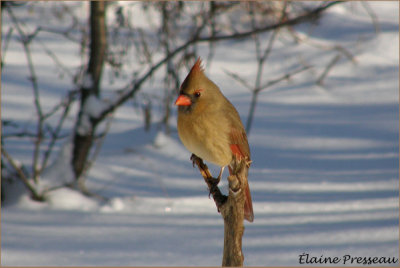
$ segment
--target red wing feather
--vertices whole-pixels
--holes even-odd
[[[236,158],[237,160],[241,160],[241,158],[247,158],[247,161],[250,161],[250,151],[248,143],[246,133],[243,131],[245,130],[241,131],[234,129],[232,129],[230,133],[230,142],[231,140],[230,148],[233,154]]]
[[[236,144],[231,144],[230,147],[231,150],[237,160],[242,160],[240,159],[244,158],[244,155],[240,149],[240,147]]]

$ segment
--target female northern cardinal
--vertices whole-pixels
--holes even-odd
[[[180,94],[175,103],[178,107],[178,131],[180,139],[186,148],[194,154],[203,159],[221,167],[219,177],[221,177],[224,167],[228,165],[231,174],[234,161],[246,160],[246,177],[242,178],[240,182],[245,190],[244,218],[252,223],[254,218],[250,191],[247,179],[247,170],[251,162],[250,157],[250,151],[245,130],[241,121],[238,113],[234,107],[229,101],[221,92],[217,85],[207,78],[201,65],[200,57],[196,62],[180,87]]]

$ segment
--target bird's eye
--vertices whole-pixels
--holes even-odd
[[[198,98],[199,97],[201,96],[201,92],[199,91],[195,91],[194,94],[194,96]]]

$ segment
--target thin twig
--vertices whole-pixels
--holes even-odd
[[[301,36],[294,31],[291,31],[292,35],[293,35],[297,42],[302,42],[316,48],[328,51],[331,50],[335,50],[341,53],[349,59],[354,64],[358,63],[357,62],[356,58],[354,56],[349,50],[342,46],[337,44],[333,44],[335,45],[321,43],[321,42],[314,39],[310,39],[309,36],[305,37],[303,35]]]
[[[99,155],[106,136],[110,129],[112,121],[114,117],[113,114],[110,114],[106,123],[105,129],[101,136],[100,136],[93,153],[92,157],[88,162],[83,173],[85,175],[80,175],[82,176],[86,176],[91,166],[95,163],[98,156]]]
[[[5,60],[6,53],[8,49],[9,42],[10,42],[13,31],[13,28],[9,28],[9,29],[4,39],[5,39],[5,43],[4,48],[2,52],[1,67],[3,67]]]
[[[316,82],[317,84],[322,86],[325,78],[329,72],[334,66],[340,60],[341,56],[340,54],[337,54],[329,63],[326,67],[322,74],[320,76],[317,80]]]
[[[35,70],[29,45],[32,39],[27,35],[24,32],[21,28],[18,21],[11,8],[7,7],[8,14],[9,14],[20,36],[21,40],[24,50],[27,61],[30,74],[30,82],[31,80],[34,96],[34,101],[36,112],[38,118],[37,129],[37,135],[34,144],[33,162],[32,169],[33,178],[36,184],[38,183],[38,173],[39,175],[38,161],[41,144],[43,136],[43,126],[44,120],[43,113],[40,101],[39,90],[36,73]]]
[[[238,74],[232,72],[225,69],[223,71],[229,76],[231,77],[239,83],[243,85],[246,88],[250,90],[254,89],[253,88],[253,86],[251,85],[243,78]]]
[[[286,74],[282,75],[282,76],[275,79],[269,81],[265,84],[260,87],[261,88],[255,89],[259,92],[264,90],[284,80],[288,80],[294,75],[309,69],[313,67],[311,66],[304,66],[300,68]]]
[[[254,116],[256,106],[259,92],[261,87],[262,80],[262,76],[264,65],[268,58],[272,50],[274,42],[278,33],[281,28],[276,28],[272,33],[269,38],[267,46],[262,55],[259,34],[254,35],[256,53],[257,61],[257,71],[255,83],[254,87],[252,89],[252,97],[249,109],[249,111],[246,123],[246,131],[248,135],[250,131]],[[279,19],[279,23],[282,23],[286,18],[287,1],[285,2]],[[253,14],[253,5],[251,5],[250,13],[252,20],[252,24],[253,30],[256,26],[255,17]]]
[[[292,19],[288,19],[274,24],[258,28],[254,30],[244,31],[244,32],[225,35],[217,36],[213,36],[203,37],[198,40],[198,42],[213,41],[218,41],[234,39],[242,39],[251,36],[255,34],[261,33],[273,30],[282,27],[296,25],[314,18],[317,14],[318,15],[327,9],[335,5],[344,2],[342,1],[331,1],[333,2],[328,2],[319,7],[312,10],[296,17]]]
[[[73,75],[69,69],[65,66],[62,63],[54,53],[39,39],[38,38],[38,43],[40,43],[44,50],[54,62],[56,66],[57,66],[63,71],[71,78],[73,77]]]
[[[361,4],[364,8],[368,14],[370,16],[375,29],[375,33],[378,34],[380,31],[380,27],[378,19],[375,13],[371,8],[369,4],[369,3],[362,1],[361,0]]]
[[[67,101],[63,104],[64,108],[63,112],[53,133],[52,134],[51,141],[50,141],[46,150],[44,154],[42,162],[41,169],[42,170],[46,167],[56,141],[59,137],[59,134],[61,130],[63,124],[69,112],[72,103],[74,98],[73,96],[75,92],[70,92],[68,95]]]

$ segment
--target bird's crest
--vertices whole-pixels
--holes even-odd
[[[195,63],[191,69],[191,72],[190,70],[188,77],[189,75],[192,76],[190,75],[200,74],[198,73],[204,74],[204,69],[202,65],[202,61],[200,57],[199,56]]]
[[[204,69],[202,65],[202,61],[200,57],[199,57],[195,63],[186,77],[184,81],[181,86],[181,89],[184,89],[188,87],[190,82],[196,80],[200,78],[200,79],[204,77]]]

